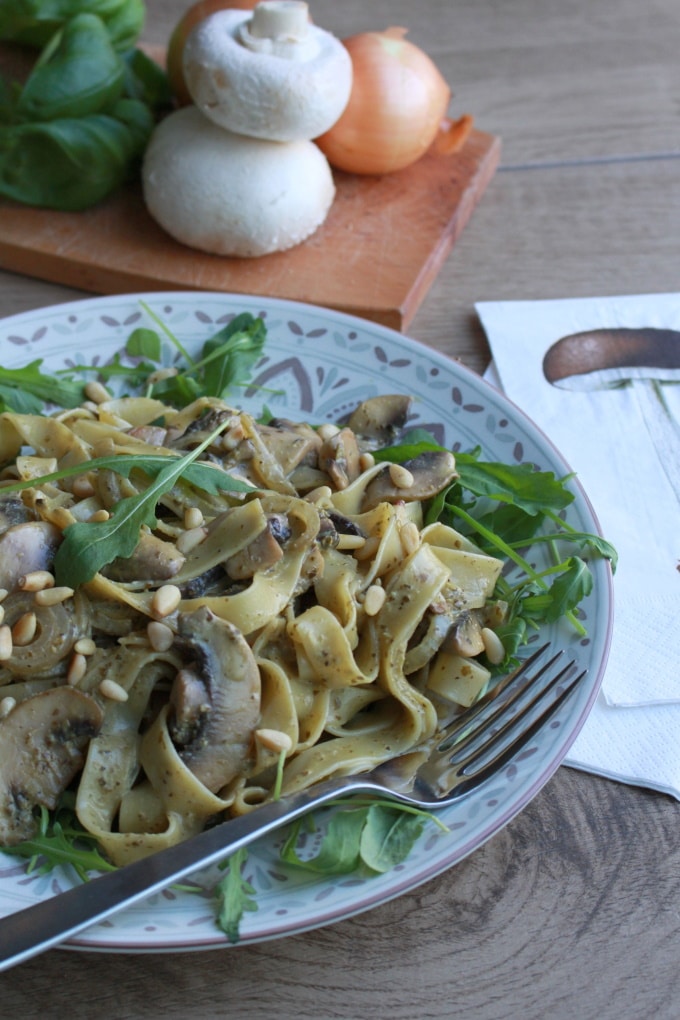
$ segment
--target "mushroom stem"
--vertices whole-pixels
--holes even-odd
[[[308,4],[302,0],[263,0],[255,6],[249,26],[250,34],[255,37],[276,40],[297,40],[306,37],[308,25]]]
[[[318,43],[310,34],[309,27],[308,4],[302,0],[262,0],[254,9],[252,18],[241,25],[238,34],[239,42],[253,52],[270,55],[295,61],[303,61],[311,59],[318,53]]]

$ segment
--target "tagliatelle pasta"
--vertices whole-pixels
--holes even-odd
[[[455,707],[474,701],[489,680],[480,633],[501,616],[490,602],[503,564],[444,523],[424,526],[423,505],[456,478],[453,454],[429,452],[396,469],[370,456],[377,444],[368,401],[340,428],[277,420],[264,425],[214,398],[201,398],[182,411],[144,397],[104,400],[50,416],[0,414],[0,457],[6,464],[0,486],[0,587],[5,588],[0,639],[0,844],[11,845],[31,834],[35,804],[53,807],[65,785],[75,785],[77,816],[114,864],[123,864],[195,834],[219,815],[245,813],[280,792],[296,791],[331,775],[356,773],[426,744]],[[131,555],[111,559],[77,586],[62,584],[54,563],[74,524],[115,522],[124,502],[141,498],[153,483],[147,458],[178,458],[210,439],[200,458],[216,470],[223,486],[205,489],[183,474],[158,499],[153,526],[143,525]],[[138,465],[119,473],[110,459],[133,455]],[[7,762],[8,748],[23,746],[14,773]],[[59,728],[49,721],[59,705]]]

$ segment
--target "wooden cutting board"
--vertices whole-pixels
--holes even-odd
[[[139,185],[127,187],[96,208],[75,214],[34,209],[0,201],[0,267],[88,291],[106,294],[166,290],[209,290],[292,299],[345,311],[400,330],[406,329],[493,175],[500,157],[500,139],[474,129],[461,150],[451,155],[428,154],[407,170],[380,177],[363,177],[336,173],[337,196],[325,224],[306,242],[289,251],[252,259],[239,259],[203,254],[172,240],[146,212]]]

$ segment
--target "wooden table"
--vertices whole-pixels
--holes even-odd
[[[456,1017],[484,1020],[669,1019],[680,1016],[680,808],[673,799],[562,767],[524,812],[468,860],[408,895],[327,929],[233,951],[170,955],[93,955],[55,951],[2,976],[1,1016],[90,1018],[110,1014],[122,1018],[257,1018],[414,1020]],[[473,310],[475,300],[546,298],[677,290],[680,278],[680,16],[676,0],[472,0],[370,0],[315,0],[311,6],[315,21],[341,36],[393,24],[410,26],[410,37],[431,54],[454,89],[454,111],[474,113],[479,128],[503,137],[502,166],[411,325],[410,334],[482,371],[488,360],[488,349]],[[0,275],[0,315],[85,296],[67,288],[3,271]],[[163,44],[187,3],[182,0],[148,0],[147,41]]]

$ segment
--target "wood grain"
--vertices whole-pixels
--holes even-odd
[[[561,767],[546,788],[501,832],[464,862],[406,896],[326,929],[244,949],[173,955],[123,956],[54,952],[2,976],[1,1016],[87,1019],[107,1012],[124,1020],[212,1020],[223,1016],[246,1020],[450,1020],[676,1020],[680,1013],[680,874],[677,802],[664,796]],[[310,0],[315,21],[342,34],[395,24],[411,26],[410,37],[431,51],[455,90],[451,113],[472,112],[479,130],[504,137],[501,166],[411,322],[410,334],[482,371],[489,353],[473,309],[475,300],[544,298],[677,290],[680,261],[680,77],[677,0],[476,0],[472,2],[393,0]],[[0,270],[0,313],[4,315],[84,296],[84,291]],[[146,39],[161,44],[190,0],[149,0]]]

